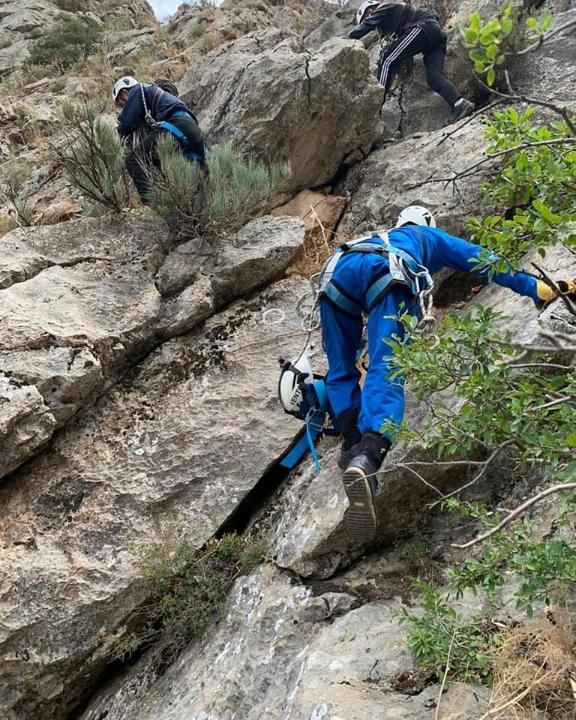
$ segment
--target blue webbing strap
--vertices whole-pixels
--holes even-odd
[[[310,411],[306,417],[306,435],[310,452],[312,456],[314,463],[316,474],[320,474],[321,467],[318,455],[314,443],[315,438],[320,434],[317,429],[318,426],[316,421],[320,419],[322,420],[322,427],[323,425],[323,419],[324,413],[314,412]],[[315,437],[311,434],[313,429]],[[319,414],[323,417],[318,418]]]
[[[361,315],[362,310],[361,305],[350,299],[341,292],[333,283],[329,282],[323,290],[323,294],[335,304],[339,308],[352,315]]]

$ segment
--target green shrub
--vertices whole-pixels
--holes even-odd
[[[167,523],[162,529],[160,542],[140,547],[137,552],[137,564],[148,586],[151,597],[137,619],[138,628],[125,637],[115,648],[116,656],[130,654],[143,645],[154,643],[156,656],[160,662],[167,662],[218,618],[233,582],[240,576],[249,572],[263,560],[262,546],[248,538],[232,534],[208,541],[204,548],[196,549],[183,535],[182,528],[174,523]]]
[[[129,189],[124,161],[124,150],[115,126],[100,114],[100,109],[93,105],[87,103],[79,105],[67,102],[62,105],[63,119],[70,131],[69,138],[63,148],[54,146],[52,148],[64,166],[73,185],[82,191],[86,198],[95,205],[119,213],[127,206],[129,199]]]
[[[45,35],[34,42],[29,53],[28,64],[44,66],[51,66],[63,70],[83,61],[95,50],[102,34],[102,25],[92,18],[70,16],[61,20]]]
[[[435,672],[440,679],[448,666],[448,678],[470,682],[489,680],[491,671],[490,651],[494,648],[500,638],[497,629],[488,619],[481,616],[466,619],[448,604],[448,599],[443,596],[430,585],[424,582],[417,582],[420,591],[419,600],[419,610],[415,611],[407,608],[403,608],[401,622],[409,622],[408,645],[424,668]]]
[[[207,160],[207,175],[202,171],[197,163],[186,160],[178,151],[174,139],[168,136],[159,139],[158,148],[162,171],[149,169],[153,185],[150,200],[152,205],[171,227],[178,239],[203,236],[209,238],[235,231],[261,210],[288,172],[287,166],[275,165],[269,167],[251,158],[243,158],[228,144],[212,147]]]
[[[0,171],[0,200],[5,203],[11,206],[15,223],[21,226],[29,226],[33,224],[33,208],[25,190],[25,184],[30,179],[32,171],[32,167],[30,163],[19,161],[13,161],[3,165]]]

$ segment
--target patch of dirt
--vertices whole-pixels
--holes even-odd
[[[420,668],[414,670],[402,672],[393,679],[391,686],[391,690],[407,695],[417,695],[423,691],[426,687],[437,682],[436,673]]]

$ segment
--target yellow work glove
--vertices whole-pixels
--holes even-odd
[[[558,297],[557,291],[546,283],[542,281],[537,281],[537,286],[536,290],[539,298],[542,302],[544,307],[547,305]],[[555,283],[562,293],[566,293],[571,300],[576,300],[576,279],[569,279],[567,280],[563,280],[555,281]]]

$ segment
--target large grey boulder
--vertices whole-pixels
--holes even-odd
[[[265,285],[278,277],[285,269],[303,244],[304,223],[296,218],[264,216],[248,223],[230,241],[215,240],[209,244],[197,239],[189,241],[179,246],[169,255],[156,276],[156,285],[163,296],[170,296],[179,292],[201,275],[210,278],[213,282],[216,301],[221,306],[233,299]]]
[[[292,175],[286,182],[286,189],[293,191],[324,184],[333,178],[341,164],[356,154],[367,154],[375,137],[381,92],[368,70],[368,56],[356,42],[335,38],[312,53],[293,40],[282,40],[281,32],[270,30],[248,35],[211,53],[188,70],[179,86],[184,99],[193,98],[200,109],[199,116],[201,125],[212,142],[230,141],[244,151],[271,162],[290,162]]]
[[[413,697],[395,689],[398,678],[414,669],[414,662],[406,647],[406,627],[398,625],[399,600],[387,604],[371,602],[358,607],[358,601],[346,593],[329,591],[316,595],[307,587],[270,567],[264,567],[237,582],[230,596],[222,622],[200,642],[193,644],[159,681],[154,682],[144,663],[97,697],[82,716],[82,720],[133,720],[204,720],[215,718],[219,720],[275,718],[286,720],[326,720],[340,718],[363,720],[402,718],[408,720],[433,720],[440,686],[431,684]],[[457,683],[449,685],[442,699],[442,717],[463,720],[479,717],[486,708],[487,690]]]
[[[186,336],[164,343],[93,407],[78,416],[55,437],[49,449],[17,471],[0,489],[0,536],[3,548],[0,563],[0,716],[9,720],[51,720],[67,717],[106,670],[114,637],[122,637],[131,614],[148,596],[129,548],[158,540],[162,519],[176,516],[189,540],[199,547],[221,527],[299,430],[300,422],[284,414],[277,401],[278,355],[297,356],[305,339],[294,306],[307,284],[301,280],[284,280],[250,300],[237,303]],[[38,393],[28,400],[42,406]]]
[[[168,229],[152,212],[122,221],[81,221],[17,230],[0,238],[0,372],[10,380],[8,388],[19,397],[18,403],[5,400],[0,427],[0,444],[12,447],[0,460],[0,478],[44,445],[54,431],[117,380],[125,368],[164,339],[187,332],[220,307],[280,276],[300,249],[304,239],[304,225],[299,219],[263,217],[251,222],[232,238],[222,239],[209,252],[194,256],[177,251],[169,253]],[[167,287],[166,297],[158,290]]]

